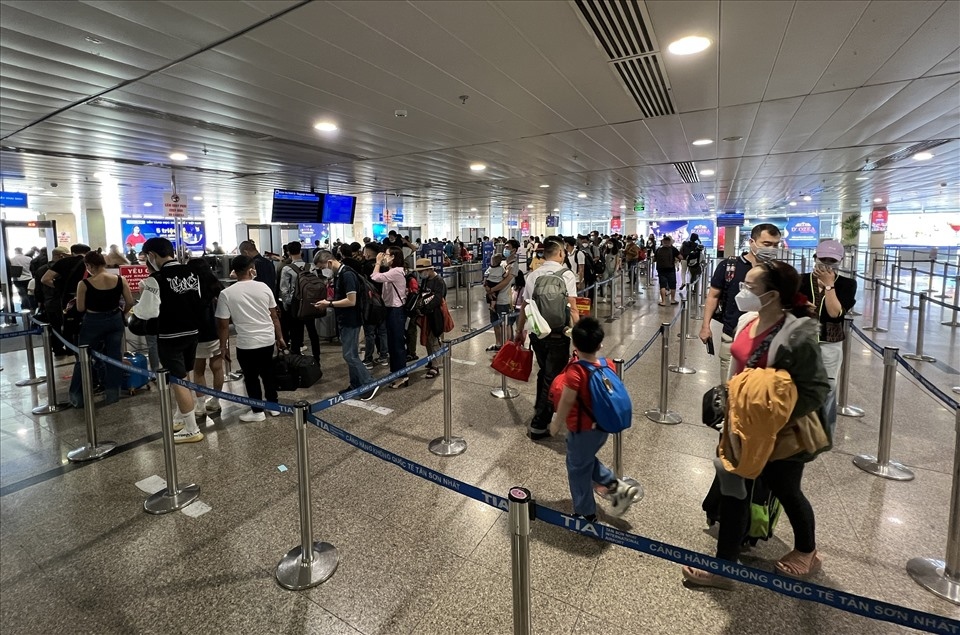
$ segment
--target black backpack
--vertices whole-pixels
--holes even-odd
[[[388,310],[382,298],[381,294],[369,279],[348,267],[344,266],[345,270],[350,272],[358,279],[357,306],[363,325],[378,326],[384,322]]]
[[[686,260],[688,267],[696,267],[702,265],[703,246],[697,243],[691,243],[686,256]]]
[[[574,265],[573,269],[576,274],[579,266],[577,263],[578,255],[583,253],[584,267],[584,282],[589,286],[596,282],[598,278],[598,275],[602,274],[605,268],[606,267],[601,268],[600,274],[597,273],[595,267],[594,268],[595,262],[590,253],[579,248],[575,250],[574,257]]]
[[[315,303],[327,299],[327,288],[326,281],[320,278],[315,271],[309,269],[309,263],[298,273],[290,306],[291,310],[298,319],[303,320],[316,318],[321,316],[321,311],[315,307]]]

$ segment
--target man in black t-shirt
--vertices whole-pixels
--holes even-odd
[[[279,290],[277,282],[277,269],[273,262],[261,255],[253,241],[248,240],[241,242],[238,246],[238,252],[252,259],[255,268],[256,276],[256,280],[265,284],[274,291],[275,297]]]
[[[673,246],[673,238],[665,235],[662,240],[661,247],[656,250],[654,257],[658,275],[660,295],[659,306],[665,306],[668,292],[672,306],[678,304],[676,300],[677,279],[676,272],[676,265],[681,259],[681,255],[678,249]]]
[[[63,258],[53,263],[41,279],[41,283],[55,289],[55,294],[59,297],[61,310],[65,308],[71,299],[75,298],[78,284],[83,280],[85,272],[83,261],[84,255],[90,251],[90,247],[84,244],[77,243],[70,247],[71,256]]]

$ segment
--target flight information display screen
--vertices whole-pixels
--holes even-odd
[[[353,224],[356,205],[356,197],[341,195],[325,194],[323,198],[321,222],[325,223],[346,224]]]
[[[321,199],[322,195],[316,193],[274,189],[271,222],[297,223],[315,223],[319,221]]]

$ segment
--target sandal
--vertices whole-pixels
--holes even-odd
[[[425,378],[433,378],[438,377],[440,373],[439,368],[431,367],[427,369],[425,374]]]
[[[712,587],[724,589],[731,589],[733,586],[733,581],[722,576],[699,569],[688,566],[682,566],[682,572],[684,579],[693,585],[697,586]]]
[[[815,549],[811,554],[805,554],[796,550],[793,550],[784,556],[777,562],[775,566],[777,573],[786,576],[800,579],[809,577],[819,572],[822,568],[822,560]]]

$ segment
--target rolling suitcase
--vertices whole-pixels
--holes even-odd
[[[149,378],[145,375],[124,371],[123,374],[123,389],[132,394],[145,387],[149,388]],[[126,352],[123,356],[123,362],[130,365],[143,370],[149,370],[149,364],[146,356],[141,353],[135,352]]]
[[[334,311],[328,310],[324,316],[316,318],[316,326],[319,338],[328,342],[335,340],[338,336],[338,331]]]

